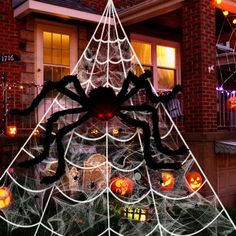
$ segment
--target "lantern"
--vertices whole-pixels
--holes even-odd
[[[190,190],[194,191],[198,190],[201,186],[203,181],[202,177],[200,173],[196,171],[191,171],[193,172],[188,172],[186,176],[186,178],[188,185],[190,189]]]
[[[10,191],[7,187],[1,186],[0,189],[0,209],[1,209],[9,207],[12,201],[12,195]]]
[[[16,136],[17,132],[17,127],[14,125],[9,125],[8,127],[7,125],[6,131],[6,135],[12,137]]]
[[[132,194],[134,189],[134,184],[132,180],[127,177],[115,177],[111,179],[111,186],[110,184],[111,190],[112,192],[122,196],[127,196]]]
[[[174,176],[173,176],[171,172],[165,171],[163,172],[162,173],[162,179],[161,190],[164,191],[169,191],[173,189],[175,182]]]
[[[234,111],[236,110],[236,97],[230,97],[227,101],[228,109]]]
[[[125,218],[131,219],[131,220],[143,222],[148,221],[152,218],[154,213],[152,208],[121,208],[117,210],[120,217]]]

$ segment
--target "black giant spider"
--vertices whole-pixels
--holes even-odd
[[[164,154],[171,156],[176,155],[182,155],[188,152],[187,148],[183,146],[176,150],[172,150],[162,145],[158,123],[158,115],[155,107],[147,104],[143,104],[134,106],[130,105],[123,105],[127,100],[137,93],[140,89],[144,88],[150,101],[154,103],[166,103],[176,95],[181,89],[180,85],[175,86],[173,90],[167,95],[163,96],[157,96],[153,94],[151,86],[147,78],[151,77],[151,71],[146,71],[142,75],[138,77],[131,72],[129,72],[127,77],[124,81],[120,92],[116,95],[113,89],[109,87],[99,87],[90,91],[87,97],[76,75],[65,76],[58,82],[47,81],[41,91],[32,102],[30,106],[24,110],[12,109],[9,114],[26,116],[36,108],[40,102],[47,94],[49,92],[54,89],[67,96],[71,99],[79,103],[80,107],[63,110],[53,113],[47,121],[43,152],[36,158],[22,162],[20,165],[24,167],[29,167],[39,163],[45,159],[49,154],[51,135],[53,127],[53,123],[57,121],[62,116],[70,114],[78,114],[84,112],[86,113],[76,121],[58,130],[56,137],[58,161],[58,166],[56,172],[53,176],[44,177],[40,182],[47,184],[52,183],[59,179],[65,172],[64,147],[63,148],[62,137],[92,117],[95,117],[102,121],[107,121],[115,116],[119,117],[119,119],[129,125],[143,129],[144,147],[144,158],[148,167],[156,170],[159,169],[178,169],[182,166],[180,162],[168,163],[161,162],[157,163],[152,158],[150,150],[150,140],[151,132],[148,122],[137,120],[124,113],[124,111],[145,111],[151,113],[153,125],[152,133],[158,150]],[[77,94],[65,87],[72,82],[76,90]],[[133,83],[134,87],[129,90],[128,88],[131,82]]]

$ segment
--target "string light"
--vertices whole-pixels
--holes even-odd
[[[236,18],[234,19],[233,19],[232,23],[235,24],[236,24]]]
[[[216,0],[216,4],[218,4],[218,5],[222,3],[222,0]]]
[[[223,15],[226,16],[230,15],[229,14],[229,12],[225,10],[224,12],[223,10]]]

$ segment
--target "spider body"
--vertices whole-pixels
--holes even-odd
[[[107,121],[117,115],[118,112],[121,104],[113,89],[109,87],[98,87],[98,88],[91,90],[91,91],[88,95],[87,105],[88,109],[88,113],[90,113],[92,117],[95,117],[103,121]]]
[[[147,71],[138,77],[131,72],[129,72],[127,77],[124,81],[120,91],[117,95],[113,89],[109,87],[99,87],[91,90],[87,96],[81,85],[77,77],[73,75],[63,77],[60,81],[54,82],[49,81],[45,83],[44,87],[32,102],[30,106],[24,110],[12,109],[9,114],[26,116],[36,108],[42,99],[46,97],[47,93],[53,90],[56,90],[71,99],[79,103],[79,107],[67,109],[53,113],[46,123],[46,133],[42,153],[37,158],[20,163],[20,166],[29,167],[39,163],[45,159],[49,155],[53,124],[61,117],[70,114],[82,114],[76,121],[59,129],[56,134],[56,138],[58,161],[58,166],[56,172],[53,176],[47,176],[42,179],[41,183],[49,184],[58,180],[65,172],[65,162],[64,157],[65,153],[62,140],[65,135],[85,122],[90,118],[94,117],[103,122],[109,120],[115,116],[128,125],[134,127],[143,129],[143,147],[144,157],[147,166],[155,170],[162,169],[180,169],[183,165],[179,162],[166,163],[164,162],[156,162],[152,157],[150,149],[150,137],[153,135],[157,150],[158,150],[164,154],[170,156],[187,154],[188,150],[184,145],[176,150],[170,149],[162,144],[159,128],[158,120],[158,114],[154,106],[148,104],[134,105],[125,105],[127,101],[141,89],[145,89],[147,95],[150,101],[155,104],[160,102],[165,103],[172,99],[181,89],[180,85],[175,86],[169,94],[164,96],[156,96],[153,92],[149,81],[147,80],[151,75],[151,71]],[[129,111],[147,112],[151,114],[152,120],[152,130],[146,121],[136,119],[128,115]],[[72,82],[77,93],[76,93],[65,87]],[[129,87],[131,83],[134,85],[130,90]]]

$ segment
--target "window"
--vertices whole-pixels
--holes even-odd
[[[153,83],[155,88],[159,90],[169,90],[173,88],[176,83],[180,83],[180,67],[178,63],[180,62],[179,57],[179,45],[178,43],[162,40],[147,37],[139,35],[131,35],[131,43],[141,63],[145,69],[150,69],[153,73]],[[140,68],[137,66],[136,74],[141,74]]]
[[[59,80],[65,75],[69,74],[70,72],[70,37],[69,35],[50,32],[43,31],[43,63],[44,77],[44,81],[49,81],[47,80],[55,81]]]
[[[49,21],[37,19],[36,22],[35,41],[36,45],[35,58],[36,71],[35,76],[36,80],[36,84],[40,85],[40,89],[46,81],[57,81],[61,79],[64,75],[68,75],[73,69],[78,59],[77,30],[77,26],[75,26]],[[41,119],[57,94],[55,90],[49,93],[43,103],[40,104],[38,110],[37,119]],[[38,93],[40,90],[35,91]],[[56,108],[54,107],[54,113]]]
[[[77,28],[69,25],[40,20],[38,20],[37,23],[36,39],[37,51],[36,63],[37,69],[37,84],[44,84],[44,82],[49,80],[54,81],[60,80],[63,76],[69,74],[75,65],[77,61]]]

